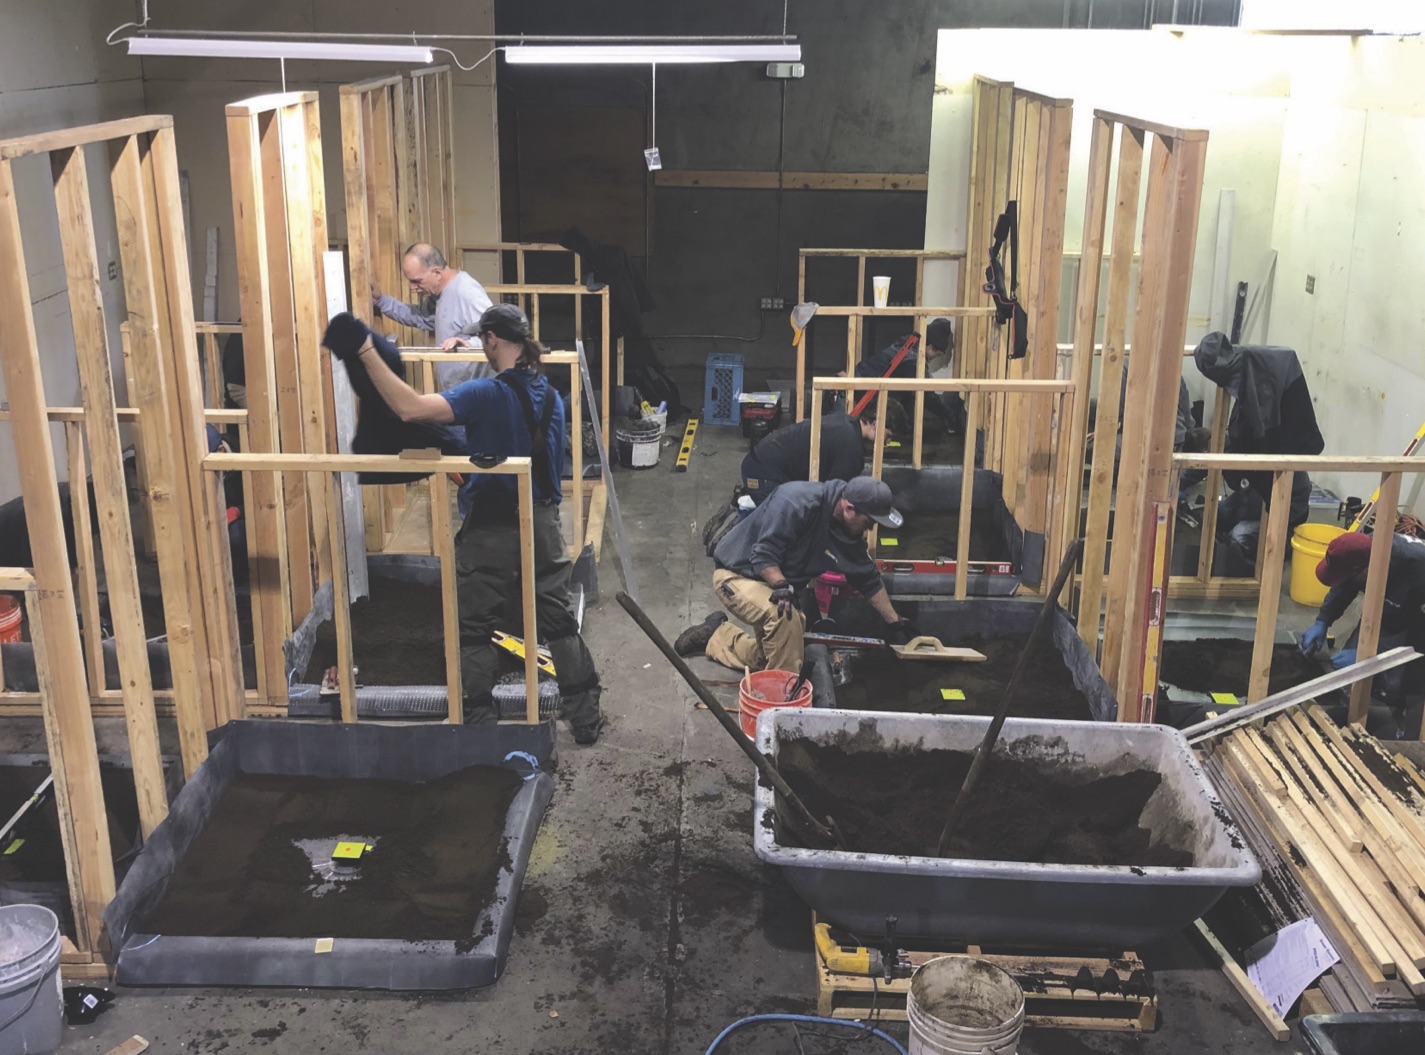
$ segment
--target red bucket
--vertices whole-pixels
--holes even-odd
[[[19,643],[22,639],[21,625],[23,613],[23,608],[14,598],[6,594],[0,594],[0,642],[7,643]]]
[[[807,707],[811,705],[812,689],[809,681],[804,683],[794,699],[788,700],[786,695],[798,677],[796,673],[783,670],[771,669],[747,674],[739,685],[739,702],[742,731],[750,737],[755,737],[757,717],[765,709],[777,707]]]

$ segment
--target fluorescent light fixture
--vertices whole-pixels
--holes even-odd
[[[333,60],[427,64],[432,61],[433,53],[430,47],[411,45],[338,43],[332,42],[242,39],[190,38],[135,36],[127,39],[130,56],[174,56],[257,59]]]
[[[505,47],[504,54],[507,62],[513,64],[550,65],[559,64],[584,65],[621,64],[695,64],[736,62],[793,63],[801,61],[801,45],[745,45],[723,44],[695,45],[600,45],[557,46],[521,45]]]

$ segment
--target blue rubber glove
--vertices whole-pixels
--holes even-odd
[[[1324,647],[1328,627],[1323,621],[1317,620],[1301,635],[1299,647],[1302,655],[1311,655]]]
[[[1331,662],[1334,669],[1341,669],[1355,663],[1357,659],[1357,650],[1353,648],[1341,650],[1333,656]]]

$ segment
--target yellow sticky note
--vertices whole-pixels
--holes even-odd
[[[314,953],[321,954],[332,952],[334,945],[334,938],[320,938],[315,941]]]
[[[3,853],[8,856],[17,852],[24,844],[25,840],[22,838],[17,838],[5,849]]]
[[[963,690],[948,688],[941,688],[940,692],[943,700],[949,701],[952,700],[966,700]]]
[[[889,440],[884,445],[886,449],[896,448],[900,448],[903,444],[899,441]]]
[[[898,546],[898,539],[891,537],[882,537],[877,539],[878,545],[892,547]]]
[[[1213,702],[1218,704],[1230,706],[1239,704],[1239,700],[1234,694],[1214,692],[1209,694]]]

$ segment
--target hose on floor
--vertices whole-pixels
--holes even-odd
[[[836,1026],[872,1035],[882,1040],[900,1055],[908,1055],[906,1049],[892,1037],[880,1030],[860,1022],[806,1015],[782,1013],[770,1013],[750,1016],[733,1022],[720,1032],[706,1051],[705,1055],[713,1055],[724,1039],[732,1033],[746,1026],[766,1022],[776,1022]]]

